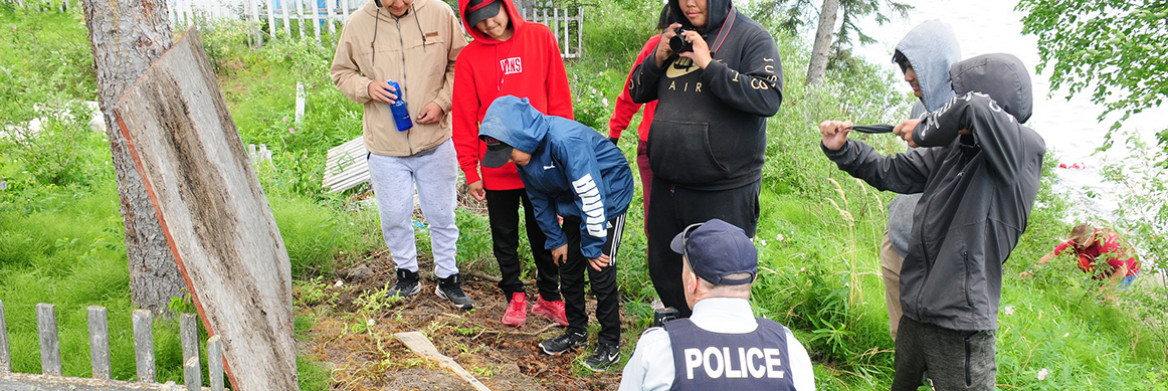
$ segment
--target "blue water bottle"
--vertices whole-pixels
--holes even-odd
[[[387,81],[388,85],[394,90],[390,91],[399,97],[390,106],[391,111],[398,130],[403,131],[409,130],[413,125],[413,123],[404,98],[403,92],[399,84],[393,81]]]

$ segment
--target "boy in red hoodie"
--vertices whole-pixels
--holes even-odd
[[[545,245],[546,238],[539,228],[532,206],[514,164],[509,163],[499,168],[482,167],[479,174],[480,162],[486,151],[486,144],[479,139],[479,125],[491,103],[499,96],[512,95],[528,99],[531,105],[544,114],[573,119],[570,91],[559,47],[549,28],[541,24],[523,21],[511,0],[459,0],[459,11],[468,32],[474,39],[462,52],[456,62],[453,101],[453,137],[460,167],[464,173],[471,195],[478,200],[487,202],[494,254],[499,264],[502,279],[498,285],[510,303],[501,321],[506,325],[522,326],[526,321],[527,304],[523,284],[519,279],[521,264],[518,254],[518,206],[523,203],[527,233],[538,272],[537,281],[539,297],[531,312],[550,318],[563,326],[568,324],[559,290],[558,269]]]

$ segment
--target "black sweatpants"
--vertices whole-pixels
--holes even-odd
[[[569,323],[568,330],[581,333],[586,333],[588,321],[585,305],[586,301],[584,279],[586,270],[593,294],[597,297],[596,317],[601,327],[597,338],[599,343],[619,345],[620,331],[619,298],[616,277],[616,266],[618,262],[618,252],[624,228],[625,214],[608,221],[607,238],[602,248],[602,252],[610,257],[610,264],[600,271],[593,269],[580,250],[581,234],[580,230],[581,220],[565,217],[563,223],[563,230],[567,239],[567,259],[559,268],[565,307],[566,317]]]
[[[748,237],[755,236],[760,209],[758,200],[761,182],[757,181],[742,187],[727,190],[707,191],[688,189],[674,184],[655,176],[653,180],[651,197],[652,201],[646,222],[648,233],[648,270],[655,289],[664,306],[677,309],[680,317],[688,317],[691,313],[684,296],[684,289],[681,277],[682,265],[682,256],[671,250],[670,243],[675,235],[683,231],[688,225],[718,218],[743,229]]]
[[[537,284],[540,296],[547,301],[561,301],[559,286],[558,269],[553,260],[550,251],[544,249],[546,237],[539,227],[534,215],[534,211],[525,189],[501,190],[486,190],[486,197],[494,254],[498,262],[501,276],[498,286],[503,292],[508,302],[511,298],[513,292],[525,292],[520,277],[522,264],[518,255],[519,239],[518,229],[519,225],[518,209],[521,202],[525,214],[527,235],[533,254],[533,258],[538,271]]]

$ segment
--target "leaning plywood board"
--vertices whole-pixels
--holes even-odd
[[[179,266],[206,328],[223,341],[229,379],[234,389],[245,391],[293,390],[298,389],[292,307],[290,262],[273,216],[221,94],[198,35],[193,28],[174,47],[160,58],[117,103],[115,114]]]

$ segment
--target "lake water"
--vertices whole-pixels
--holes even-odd
[[[911,29],[925,20],[940,19],[952,27],[960,43],[963,58],[989,53],[1004,52],[1016,55],[1030,68],[1034,91],[1034,113],[1027,124],[1042,135],[1058,162],[1071,166],[1077,163],[1083,168],[1056,169],[1059,179],[1055,186],[1057,192],[1065,194],[1084,208],[1076,208],[1078,216],[1067,216],[1068,220],[1079,219],[1109,219],[1112,211],[1118,207],[1117,186],[1104,182],[1099,172],[1102,166],[1129,152],[1118,144],[1105,154],[1095,154],[1112,122],[1109,118],[1101,123],[1095,119],[1103,112],[1103,107],[1090,102],[1088,95],[1083,94],[1067,101],[1065,90],[1050,92],[1049,74],[1034,74],[1034,67],[1039,61],[1036,37],[1022,34],[1021,12],[1015,11],[1016,0],[957,1],[904,1],[916,7],[906,18],[892,17],[892,21],[880,27],[873,20],[861,24],[861,29],[876,39],[879,43],[857,48],[857,53],[869,61],[881,65],[898,76],[902,75],[898,67],[890,60],[896,44]],[[1165,108],[1158,108],[1134,116],[1125,122],[1125,128],[1136,130],[1142,139],[1154,145],[1155,133],[1164,127],[1168,112]],[[897,86],[907,93],[910,89],[905,82]],[[813,31],[806,35],[810,41]]]

